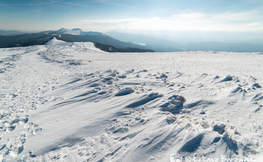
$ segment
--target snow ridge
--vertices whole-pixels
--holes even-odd
[[[70,44],[66,42],[61,40],[57,40],[56,37],[52,37],[54,38],[52,39],[44,45],[63,45]]]

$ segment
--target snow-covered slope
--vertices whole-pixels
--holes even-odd
[[[117,161],[127,162],[140,161],[161,161],[168,162],[206,159],[217,161],[232,160],[262,161],[263,149],[263,127],[262,112],[263,96],[262,56],[258,53],[194,52],[162,53],[107,53],[96,49],[92,43],[67,43],[52,39],[47,45],[18,48],[12,48],[0,49],[1,69],[0,77],[1,131],[0,149],[1,161]]]
[[[50,41],[45,44],[45,45],[49,45],[53,46],[56,45],[60,45],[60,46],[72,44],[73,43],[68,43],[64,41],[58,40],[57,40],[55,36],[54,38],[50,40]]]

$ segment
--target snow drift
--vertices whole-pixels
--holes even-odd
[[[96,49],[92,43],[67,43],[54,39],[45,45],[19,48],[8,48],[0,49],[1,81],[0,89],[1,117],[1,136],[0,145],[1,161],[128,161],[156,161],[197,160],[208,159],[215,160],[234,159],[261,162],[263,153],[262,120],[263,84],[262,69],[262,56],[257,53],[193,52],[167,53],[108,53]]]

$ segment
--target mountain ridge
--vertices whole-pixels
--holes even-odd
[[[238,41],[234,42],[231,40],[226,40],[225,42],[219,41],[207,41],[199,39],[193,40],[189,39],[188,41],[182,40],[182,41],[177,43],[177,42],[167,39],[160,38],[151,36],[152,35],[133,34],[116,31],[112,31],[110,32],[106,32],[106,35],[107,34],[114,38],[118,39],[122,41],[139,43],[145,44],[145,47],[148,48],[152,49],[157,52],[166,52],[187,51],[217,51],[238,52],[263,52],[263,44],[262,46],[263,41],[260,39],[250,40],[246,42],[245,40],[243,41]]]
[[[97,46],[109,52],[118,51],[123,51],[134,52],[139,51],[144,52],[142,51],[153,52],[151,51],[160,52],[166,52],[189,51],[216,51],[239,52],[263,52],[263,47],[260,39],[249,42],[237,42],[207,41],[209,42],[194,40],[196,41],[190,40],[184,43],[182,42],[177,43],[173,41],[168,39],[164,39],[146,35],[132,34],[120,32],[106,32],[106,34],[100,32],[92,31],[84,31],[79,28],[75,28],[71,29],[62,28],[54,31],[52,30],[39,32],[37,33],[22,33],[22,31],[0,30],[0,48],[19,47],[35,45],[42,45],[46,43],[53,38],[56,37],[56,39],[61,40],[68,42],[92,42],[102,44]],[[110,51],[108,48],[110,48],[119,50]],[[18,35],[11,35],[15,33]]]
[[[132,42],[138,44],[144,44],[145,48],[149,48],[152,49],[157,52],[170,52],[183,51],[181,46],[180,44],[168,39],[164,39],[151,36],[144,35],[138,34],[133,34],[121,32],[113,31],[109,32],[106,32],[106,34],[112,37],[122,41],[128,42]]]
[[[147,51],[154,52],[153,50],[146,49],[145,47],[137,44],[126,42],[121,41],[113,38],[102,33],[96,32],[85,32],[78,28],[71,29],[67,29],[63,28],[56,31],[45,31],[37,33],[33,33],[25,34],[10,36],[0,36],[0,48],[17,47],[29,46],[34,45],[41,45],[45,44],[49,41],[55,37],[58,40],[60,40],[68,42],[89,42],[98,43],[104,45],[111,46],[117,49],[131,49],[130,53],[134,50],[140,52],[138,51],[143,51],[143,52]],[[71,33],[72,34],[67,34],[67,33]]]
[[[105,35],[105,34],[100,32],[88,31],[89,32],[83,31],[83,30],[79,28],[75,28],[71,29],[62,28],[56,31],[57,34],[64,34],[79,35]]]

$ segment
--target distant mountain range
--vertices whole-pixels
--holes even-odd
[[[62,29],[55,31],[45,31],[37,33],[31,33],[18,35],[4,36],[0,36],[0,48],[13,47],[17,47],[35,45],[42,45],[46,43],[50,40],[55,37],[56,39],[61,40],[68,42],[93,42],[99,44],[101,48],[105,50],[107,48],[105,47],[102,48],[103,45],[107,46],[112,47],[113,51],[107,50],[105,51],[114,52],[154,52],[153,50],[147,49],[143,46],[136,44],[127,42],[123,42],[108,36],[102,33],[96,32],[84,32],[80,29],[76,28],[71,30],[62,28]]]
[[[90,35],[94,36],[98,35],[96,36],[101,35],[101,36],[105,35],[105,34],[98,32],[93,32],[91,31],[87,32],[83,31],[79,28],[69,29],[62,28],[57,31],[55,32],[59,34],[64,34],[79,35]]]
[[[131,34],[120,32],[113,31],[111,32],[107,32],[106,34],[114,38],[118,39],[122,41],[131,42],[135,43],[142,44],[147,48],[153,49],[154,51],[163,52],[185,51],[218,51],[239,52],[263,52],[263,41],[261,40],[249,40],[249,42],[227,42],[205,41],[197,41],[199,40],[191,41],[185,41],[184,39],[184,43],[178,42],[178,43],[171,40],[158,38],[144,35],[135,34]]]
[[[157,52],[167,52],[182,51],[182,45],[171,40],[158,38],[150,36],[135,34],[131,34],[120,32],[113,31],[111,32],[107,32],[106,34],[112,37],[122,41],[135,43],[136,44],[144,45],[145,48],[148,48],[153,50]]]
[[[25,34],[26,32],[14,30],[0,30],[0,36],[7,36],[16,35]]]
[[[42,45],[46,43],[50,40],[55,37],[56,39],[61,40],[68,42],[94,42],[95,46],[105,51],[112,52],[154,52],[152,51],[161,52],[190,51],[217,51],[240,52],[263,52],[263,40],[256,40],[248,42],[223,42],[209,41],[205,42],[199,41],[184,41],[184,43],[179,42],[175,42],[171,40],[167,39],[163,39],[139,34],[132,34],[114,31],[105,33],[95,32],[90,31],[88,32],[82,31],[80,28],[68,29],[63,28],[56,31],[46,31],[35,33],[27,33],[19,31],[10,31],[0,30],[0,48],[13,47],[17,47],[35,45]]]

